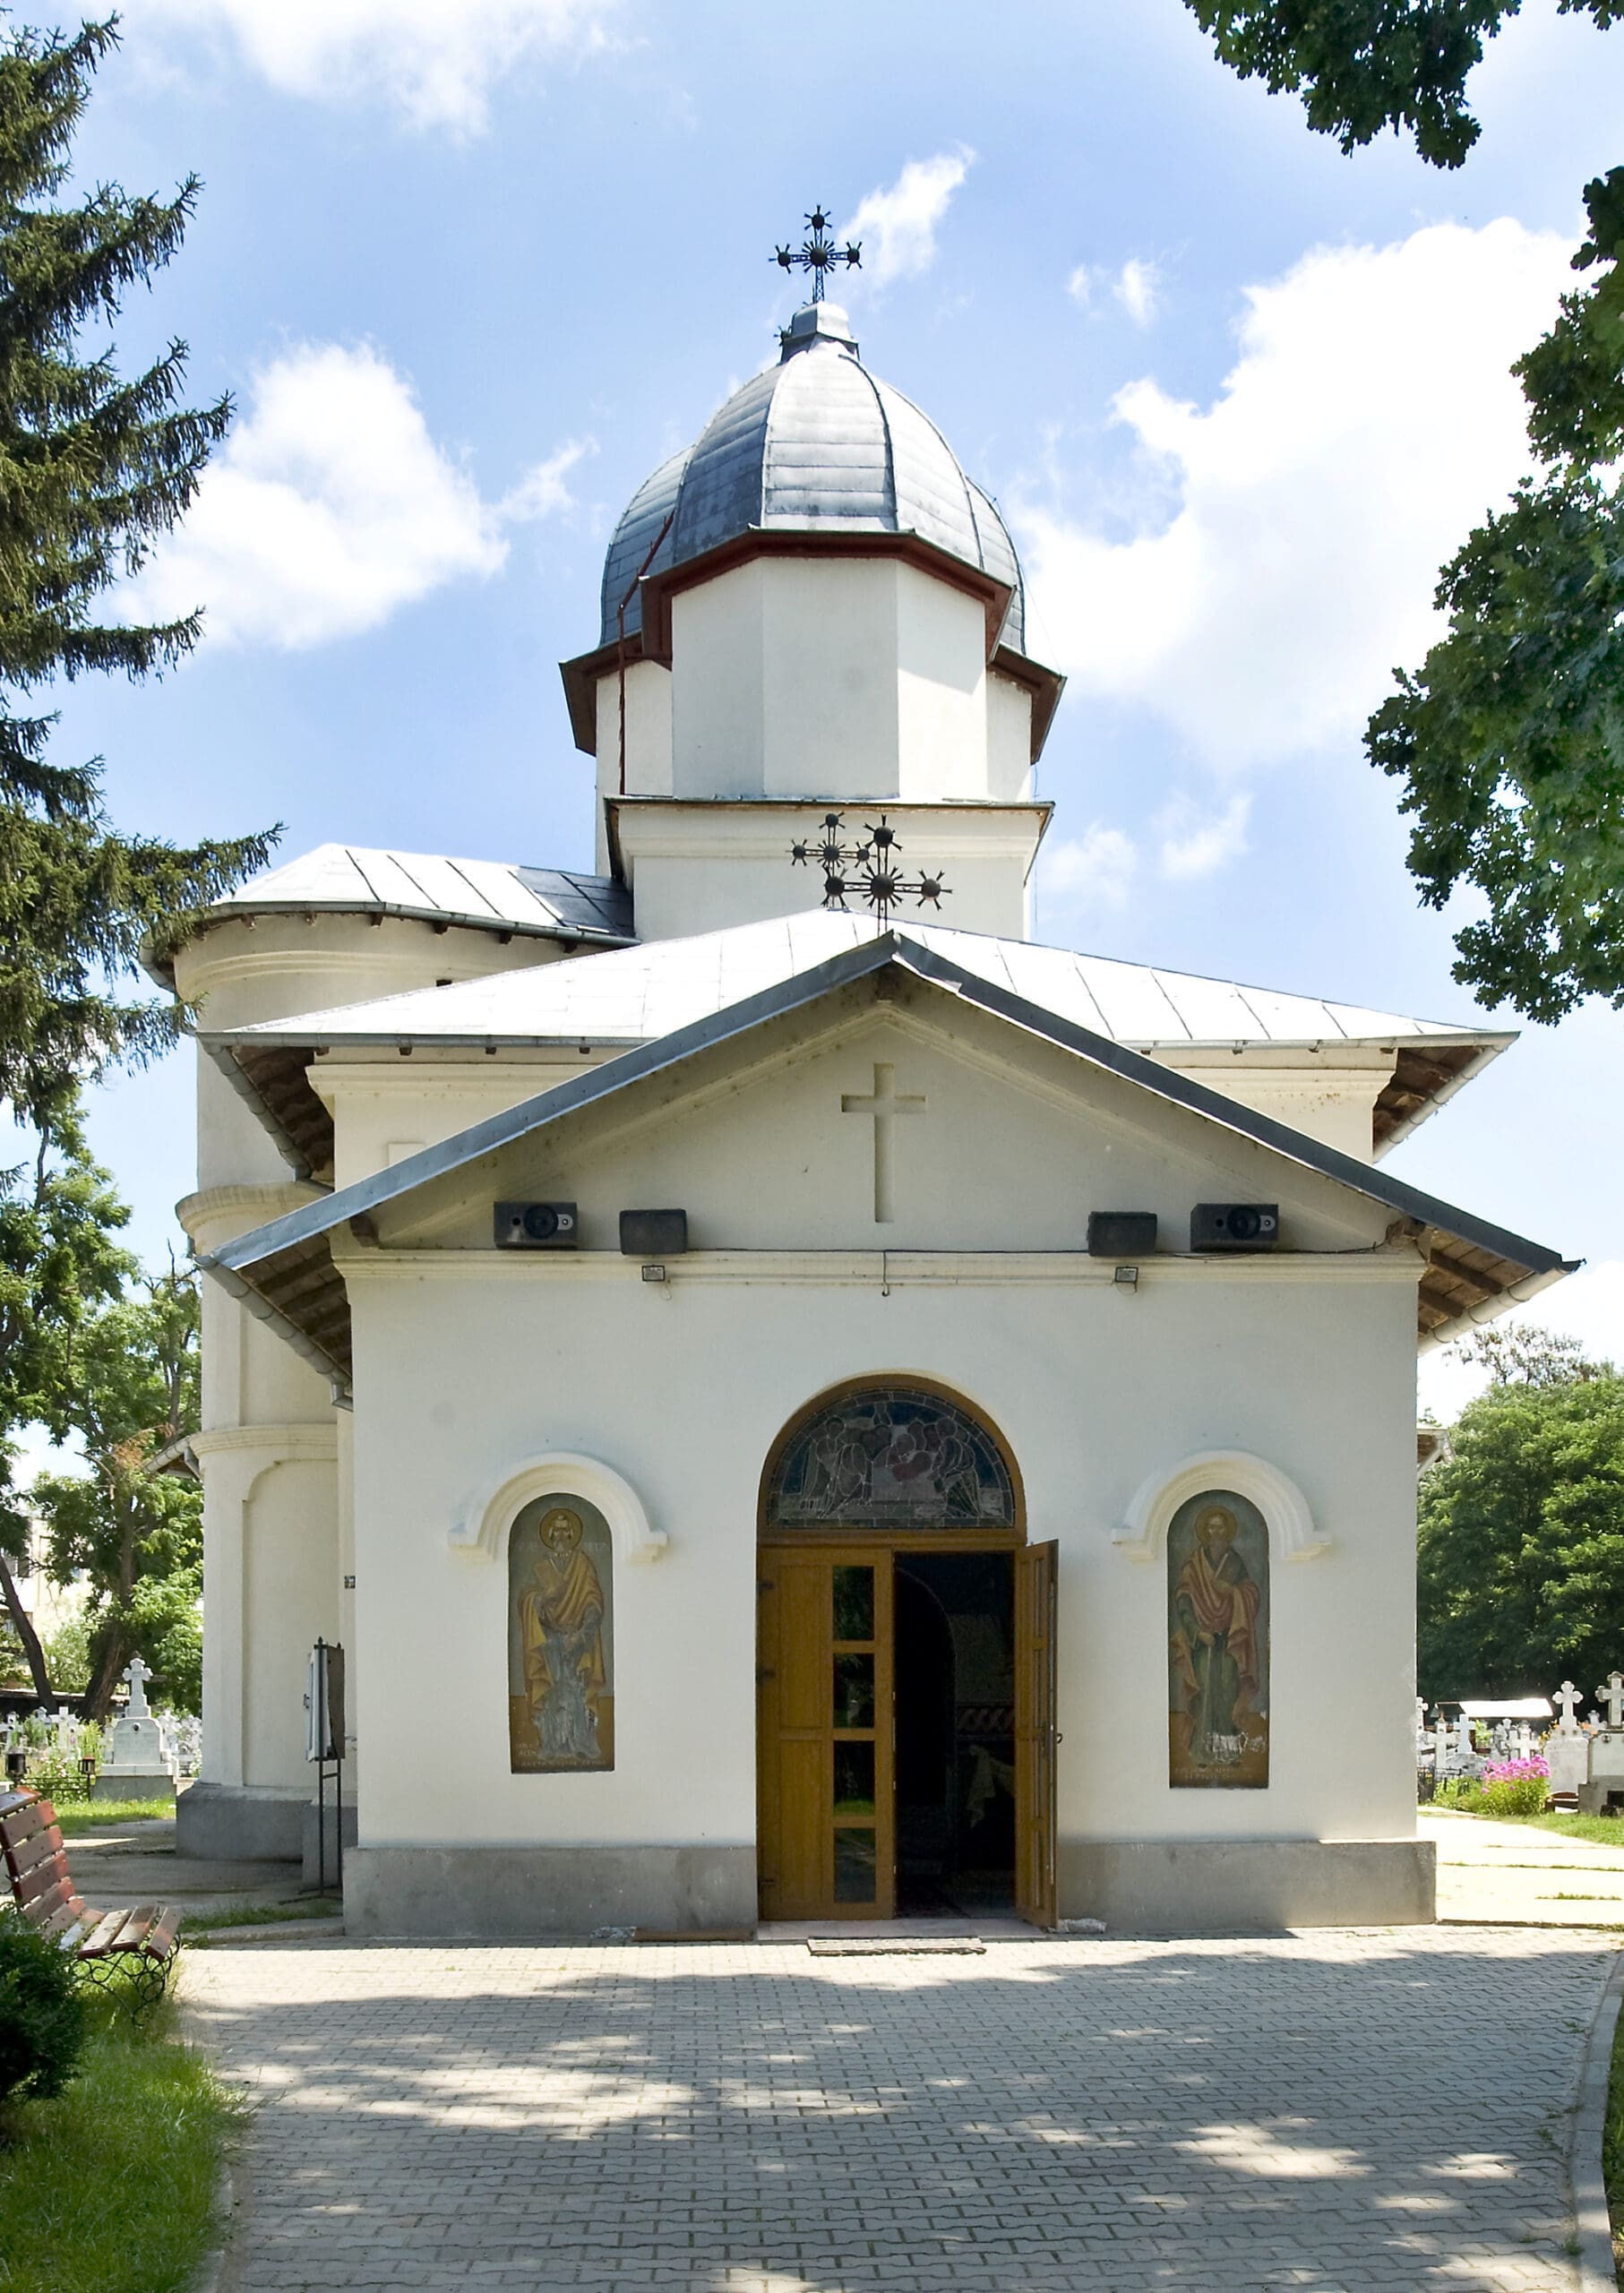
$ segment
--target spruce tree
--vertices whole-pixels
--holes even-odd
[[[100,761],[60,763],[47,756],[54,716],[30,712],[54,681],[113,670],[138,679],[177,663],[199,639],[201,615],[143,626],[116,619],[107,593],[141,569],[153,545],[184,513],[231,415],[228,397],[199,410],[184,403],[185,345],[177,339],[143,373],[125,376],[111,348],[87,351],[85,332],[111,325],[126,289],[150,281],[179,248],[199,191],[192,176],[166,202],[101,184],[74,203],[56,203],[68,179],[71,149],[99,64],[117,41],[116,18],[67,34],[13,29],[0,38],[0,1098],[27,1122],[57,1102],[68,1079],[157,1052],[176,1035],[180,1008],[138,990],[134,970],[142,946],[168,954],[187,936],[198,912],[263,863],[273,837],[259,834],[186,847],[116,832],[102,803]]]

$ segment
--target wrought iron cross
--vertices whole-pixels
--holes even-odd
[[[824,299],[827,272],[832,266],[860,267],[860,243],[848,242],[842,249],[829,236],[829,218],[819,206],[804,218],[810,231],[798,251],[786,245],[776,248],[776,263],[787,271],[798,269],[812,274],[812,299],[815,303]]]
[[[909,879],[903,874],[897,856],[902,846],[883,812],[878,825],[866,825],[864,841],[846,843],[843,816],[832,812],[824,817],[818,839],[795,842],[791,847],[792,865],[810,865],[815,861],[824,873],[823,907],[847,911],[847,894],[855,894],[875,913],[883,927],[896,907],[904,898],[914,898],[920,906],[938,907],[948,889],[940,871]]]

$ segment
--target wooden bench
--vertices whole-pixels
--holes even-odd
[[[56,1938],[64,1952],[71,1951],[92,1980],[106,1980],[117,1971],[128,1975],[142,2011],[162,1997],[176,1952],[176,1914],[165,1905],[148,1905],[101,1913],[87,1909],[73,1887],[63,1838],[52,1802],[30,1791],[0,1791],[0,1844],[16,1911],[42,1932]]]

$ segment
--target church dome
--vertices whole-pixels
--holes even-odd
[[[1012,593],[999,641],[1024,652],[1024,595],[1019,562],[1005,524],[990,498],[966,473],[937,428],[912,402],[863,367],[845,311],[829,303],[803,306],[785,331],[780,361],[744,384],[719,409],[694,445],[666,461],[640,488],[617,525],[604,566],[601,644],[614,642],[623,597],[628,634],[640,627],[640,597],[632,588],[654,543],[671,520],[648,572],[665,571],[752,531],[912,534],[1008,586]]]

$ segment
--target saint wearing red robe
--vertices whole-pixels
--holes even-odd
[[[577,1513],[557,1506],[545,1515],[539,1525],[540,1551],[532,1582],[520,1598],[520,1624],[526,1695],[544,1758],[550,1762],[598,1765],[603,1752],[598,1731],[599,1701],[606,1679],[601,1629],[606,1606],[602,1584],[590,1556],[581,1550],[582,1524]]]
[[[1183,1702],[1186,1758],[1197,1766],[1223,1765],[1241,1759],[1261,1682],[1262,1664],[1259,1623],[1262,1595],[1234,1546],[1238,1523],[1231,1507],[1216,1503],[1204,1507],[1196,1519],[1194,1548],[1173,1584],[1172,1601],[1173,1629],[1171,1641],[1173,1676]]]

